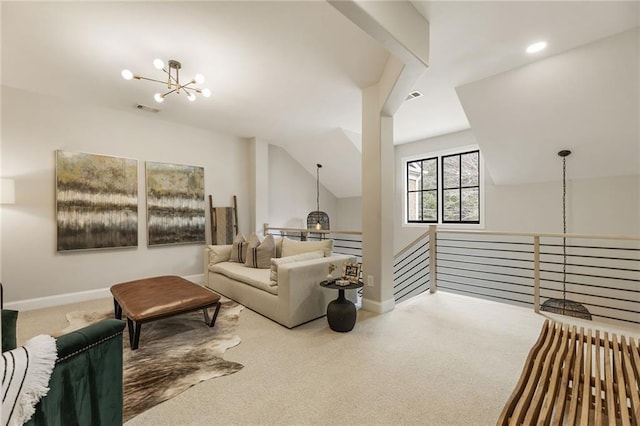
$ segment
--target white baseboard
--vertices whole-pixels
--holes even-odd
[[[109,288],[103,288],[101,289],[91,290],[57,295],[5,303],[3,307],[14,310],[25,311],[50,307],[74,303],[103,298],[108,298],[112,297]],[[199,274],[182,277],[199,285],[203,285],[204,279],[204,274]]]
[[[37,298],[22,300],[23,301],[9,302],[4,304],[4,308],[21,311],[25,311],[44,308],[97,299],[101,298],[112,297],[109,288],[104,288],[102,289],[92,290]]]
[[[204,286],[204,274],[199,274],[195,275],[185,276],[183,278],[190,281],[202,286],[203,284]]]
[[[388,312],[394,309],[395,305],[395,299],[388,299],[382,302],[377,301],[365,298],[362,298],[362,309],[368,311],[380,314]]]

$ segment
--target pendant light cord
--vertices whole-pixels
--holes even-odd
[[[320,166],[318,163],[317,168],[317,210],[315,211],[319,211],[319,170]]]
[[[566,266],[567,262],[566,241],[567,226],[566,215],[566,157],[563,157],[563,186],[562,203],[563,225],[563,300],[566,300]]]

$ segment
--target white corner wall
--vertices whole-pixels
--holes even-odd
[[[585,179],[571,179],[571,163],[567,161],[567,229],[569,233],[618,235],[640,235],[640,174],[623,176]],[[493,183],[490,170],[485,167],[485,203],[484,210],[486,231],[562,233],[562,167],[559,159],[556,177],[549,177],[549,182],[498,186]],[[395,254],[427,230],[427,225],[404,225],[404,175],[403,158],[456,148],[477,143],[472,131],[467,130],[407,144],[397,145],[395,149],[396,170],[395,183],[394,246]]]
[[[196,244],[147,247],[145,195],[144,161],[152,161],[201,166],[205,168],[205,195],[213,194],[216,205],[229,205],[234,194],[238,197],[240,229],[249,228],[249,180],[244,165],[248,164],[249,153],[247,140],[162,121],[147,113],[134,110],[130,113],[75,104],[3,86],[2,91],[2,176],[15,178],[17,197],[16,205],[2,207],[2,259],[2,276],[5,292],[5,302],[10,302],[106,288],[116,283],[155,275],[172,274],[186,276],[202,274],[202,244]],[[138,159],[139,223],[138,235],[139,245],[135,248],[56,253],[55,188],[55,153],[58,149]],[[207,216],[207,240],[209,240],[209,220]]]
[[[309,213],[316,210],[316,179],[282,148],[275,145],[269,145],[269,226],[276,227],[306,228],[306,220]],[[332,230],[340,222],[337,218],[336,197],[322,185],[322,169],[320,175],[320,210],[326,212],[329,216]]]
[[[337,198],[337,219],[335,224],[332,223],[332,228],[341,231],[362,231],[362,197],[348,197],[346,198]]]

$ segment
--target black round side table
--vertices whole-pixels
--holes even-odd
[[[362,287],[363,283],[361,281],[344,286],[337,285],[335,280],[329,280],[327,281],[323,281],[319,284],[325,288],[339,290],[339,294],[337,299],[330,302],[327,307],[327,318],[330,328],[335,331],[342,332],[348,332],[352,330],[355,325],[357,316],[357,311],[353,302],[345,298],[344,290],[351,289],[356,289]]]

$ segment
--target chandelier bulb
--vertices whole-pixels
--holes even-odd
[[[204,97],[210,97],[211,95],[211,91],[207,88],[206,88],[201,91],[201,92]]]
[[[154,59],[153,64],[155,68],[161,70],[164,68],[164,64],[162,60],[157,58],[158,59]]]
[[[162,103],[164,99],[164,98],[160,93],[156,93],[154,96],[155,101],[159,103]]]
[[[197,84],[203,84],[205,80],[204,76],[203,75],[198,73],[198,74],[195,75],[194,80]]]
[[[192,102],[196,100],[196,98],[195,94],[191,93],[190,92],[187,96],[190,102],[191,100]]]
[[[131,80],[133,77],[133,73],[129,70],[127,69],[123,69],[121,73],[122,77],[126,80]]]

